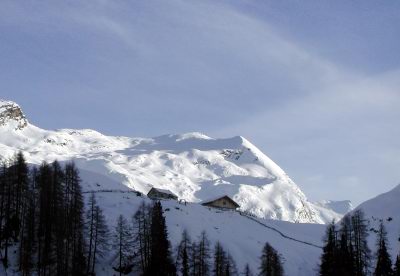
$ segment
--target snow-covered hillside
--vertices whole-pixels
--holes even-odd
[[[225,139],[214,139],[199,133],[189,133],[181,135],[166,135],[153,138],[135,138],[106,136],[93,130],[82,130],[64,129],[53,131],[45,130],[30,124],[17,104],[9,101],[0,101],[0,157],[5,158],[9,157],[19,150],[23,151],[28,161],[36,165],[44,160],[51,162],[56,159],[60,161],[73,159],[79,167],[88,171],[107,176],[119,184],[119,188],[134,189],[146,194],[152,186],[171,190],[181,198],[189,202],[200,202],[206,198],[227,194],[236,200],[241,206],[242,210],[250,212],[258,217],[305,223],[324,223],[341,217],[337,213],[322,206],[316,206],[309,202],[304,194],[282,169],[250,142],[241,136]]]
[[[172,201],[162,201],[167,221],[169,234],[173,247],[179,243],[182,231],[186,229],[192,238],[196,240],[202,230],[206,231],[212,243],[220,241],[235,259],[241,271],[247,262],[254,271],[258,270],[261,248],[267,241],[280,252],[285,260],[284,266],[287,275],[307,276],[312,275],[317,275],[319,261],[322,250],[317,247],[323,245],[322,241],[326,230],[324,225],[291,223],[277,220],[254,218],[242,215],[237,212],[221,211],[196,204],[190,204],[185,205]],[[400,200],[400,185],[392,190],[367,201],[358,206],[355,210],[360,209],[364,211],[369,223],[369,246],[373,254],[375,250],[376,236],[374,231],[378,228],[379,221],[383,220],[387,228],[391,252],[393,258],[397,255],[400,249],[398,240],[400,232]],[[114,225],[119,214],[129,216],[136,211],[141,201],[152,202],[145,197],[138,197],[135,193],[105,192],[96,192],[98,200],[105,212],[109,225]],[[95,173],[82,170],[80,175],[84,178],[93,180],[83,182],[86,187],[93,188],[103,185],[110,187],[116,187],[120,184],[106,177],[99,178]],[[110,268],[105,264],[104,269]]]
[[[260,264],[259,259],[263,247],[267,241],[283,255],[286,275],[295,275],[304,276],[315,275],[315,270],[318,266],[321,249],[315,246],[322,245],[321,238],[325,230],[325,226],[316,224],[297,224],[274,220],[256,219],[267,226],[276,229],[282,233],[286,238],[276,231],[266,227],[247,217],[237,212],[227,211],[221,211],[192,203],[185,205],[172,200],[161,201],[165,212],[169,236],[173,247],[177,246],[181,238],[182,231],[186,228],[193,241],[197,239],[202,231],[205,230],[212,246],[219,240],[236,261],[239,272],[243,271],[247,262],[253,271],[257,272]],[[142,201],[151,202],[145,197],[139,197],[133,193],[105,192],[97,192],[96,196],[109,221],[109,225],[115,225],[118,215],[123,213],[127,218],[136,211]],[[99,275],[104,275],[101,265],[98,270]],[[104,270],[110,269],[106,262]],[[291,238],[306,242],[304,243],[292,240]]]
[[[383,221],[384,224],[388,233],[389,249],[393,258],[400,253],[400,184],[390,191],[382,194],[376,197],[366,201],[354,209],[356,210],[361,209],[365,213],[366,217],[369,222],[370,235],[369,242],[370,249],[375,249],[376,245],[376,232],[379,228],[380,221]]]

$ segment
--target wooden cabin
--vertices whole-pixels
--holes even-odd
[[[212,199],[206,200],[201,203],[204,207],[205,206],[223,209],[228,209],[235,210],[241,206],[237,203],[227,195],[223,195]]]
[[[168,199],[178,200],[178,196],[177,196],[169,190],[156,188],[153,187],[148,193],[147,196],[151,199],[153,200]]]

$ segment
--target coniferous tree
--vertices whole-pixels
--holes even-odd
[[[389,254],[387,250],[387,233],[384,226],[383,222],[381,222],[379,227],[377,243],[377,251],[376,256],[377,260],[376,267],[374,273],[375,276],[389,276],[393,274],[392,266],[392,262]]]
[[[321,257],[321,261],[319,273],[322,276],[333,276],[337,275],[337,271],[338,267],[337,264],[337,249],[336,228],[334,222],[332,222],[327,228],[325,240],[325,244],[323,248],[323,253]]]
[[[109,247],[108,239],[109,235],[109,231],[106,223],[105,218],[101,209],[98,205],[96,201],[95,195],[93,192],[90,197],[88,202],[89,208],[86,214],[87,224],[86,231],[87,245],[88,243],[87,251],[87,270],[86,274],[91,275],[95,275],[95,265],[98,257],[103,258]]]
[[[146,275],[158,276],[165,275],[173,275],[176,273],[174,264],[173,264],[170,251],[170,246],[165,220],[163,213],[162,207],[160,202],[155,202],[152,209],[151,232],[151,253],[150,264],[148,270],[146,271]]]
[[[246,264],[246,265],[242,274],[242,275],[247,276],[253,276],[252,270],[250,268],[249,264]]]
[[[16,184],[17,175],[16,171],[15,160],[9,160],[8,164],[4,163],[4,173],[3,177],[4,187],[4,192],[3,196],[4,204],[4,225],[2,229],[2,239],[4,243],[4,247],[3,264],[6,269],[8,266],[8,257],[9,247],[12,242],[12,238],[16,239],[16,234],[19,222],[18,217],[16,213],[16,206],[15,201],[17,189]]]
[[[92,256],[94,244],[95,228],[95,212],[97,204],[96,205],[96,200],[94,192],[92,192],[88,201],[88,209],[86,215],[86,238],[88,239],[87,244],[88,244],[87,261],[87,274],[90,275],[91,273],[90,269],[91,269]]]
[[[117,224],[114,235],[114,241],[113,246],[117,253],[117,265],[115,268],[119,273],[121,275],[129,272],[132,268],[131,258],[132,256],[132,234],[127,220],[121,215],[117,219]]]
[[[260,275],[267,276],[282,276],[283,274],[283,266],[282,264],[281,257],[277,251],[268,243],[267,242],[263,249],[261,259]]]
[[[190,274],[190,264],[193,262],[189,259],[192,257],[191,248],[192,250],[190,238],[186,230],[184,230],[182,234],[182,238],[180,244],[178,245],[177,252],[177,256],[176,260],[177,260],[175,264],[177,271],[179,271],[181,276],[189,276]]]
[[[396,261],[394,265],[393,274],[395,276],[400,276],[400,255],[397,255]]]
[[[60,164],[56,161],[51,164],[52,170],[52,175],[51,180],[52,192],[50,205],[51,209],[50,221],[51,227],[50,233],[49,250],[50,258],[55,265],[51,264],[50,269],[51,274],[63,275],[67,275],[68,271],[65,266],[66,254],[64,246],[64,242],[66,238],[65,233],[66,222],[64,218],[65,218],[64,201],[64,190],[65,176],[64,171]]]
[[[238,273],[237,269],[236,264],[233,258],[230,254],[227,254],[226,262],[225,267],[225,271],[224,276],[237,276],[238,274]]]
[[[37,201],[37,197],[35,181],[37,173],[36,167],[34,168],[32,174],[30,186],[24,197],[26,201],[24,204],[26,206],[26,210],[25,215],[23,219],[22,229],[20,237],[19,258],[19,267],[22,275],[25,276],[31,275],[35,265],[34,260],[34,256],[37,249],[36,245],[36,238],[37,210],[36,205]]]
[[[23,219],[25,215],[23,211],[25,210],[24,207],[26,201],[25,197],[28,189],[29,181],[29,170],[24,155],[20,150],[14,158],[14,162],[13,167],[15,171],[14,175],[15,179],[14,178],[15,184],[13,185],[16,189],[15,194],[15,215],[18,221],[16,232],[18,233]]]
[[[107,226],[105,217],[102,210],[99,206],[97,206],[95,212],[95,230],[94,241],[93,256],[91,272],[93,275],[95,270],[95,265],[98,257],[103,258],[106,254],[108,250],[110,245],[108,240],[109,236],[109,231],[108,226]]]
[[[50,266],[53,262],[51,254],[52,232],[53,223],[52,218],[52,206],[53,196],[52,187],[53,189],[51,178],[52,180],[52,169],[49,164],[43,163],[39,169],[37,180],[38,187],[39,191],[39,220],[37,237],[38,243],[38,274],[45,276],[50,274]]]
[[[207,235],[205,231],[202,231],[201,235],[200,236],[198,244],[194,246],[193,250],[191,250],[195,253],[193,253],[194,257],[192,261],[193,262],[194,272],[193,274],[197,276],[206,276],[210,274],[210,260],[211,256],[210,243],[208,239]]]
[[[215,246],[214,253],[214,262],[213,275],[216,276],[224,276],[226,272],[227,256],[225,251],[222,246],[220,242],[217,242]]]
[[[63,201],[68,203],[64,205],[65,215],[70,226],[69,229],[69,234],[67,238],[70,248],[68,248],[70,260],[67,265],[67,273],[74,275],[84,275],[86,272],[85,250],[84,227],[84,204],[82,192],[80,184],[81,180],[80,181],[79,173],[74,164],[75,163],[70,163],[65,166],[65,184],[64,195],[69,194],[68,200]]]
[[[200,274],[199,271],[200,271],[199,266],[199,249],[198,251],[199,244],[195,242],[193,242],[191,246],[191,256],[190,260],[191,260],[190,264],[190,268],[191,274],[192,275],[196,276]]]
[[[351,229],[351,222],[349,216],[345,216],[342,220],[341,224],[340,235],[340,241],[336,242],[338,247],[336,261],[335,259],[337,273],[343,276],[350,276],[354,275],[354,268],[353,247],[351,241],[352,232]]]
[[[351,217],[353,234],[352,237],[353,241],[352,242],[354,250],[353,252],[354,258],[354,275],[359,276],[363,276],[369,274],[370,256],[370,250],[368,246],[367,239],[368,235],[367,224],[363,211],[359,209],[355,211]]]
[[[135,252],[135,259],[139,266],[142,273],[143,274],[148,270],[150,261],[151,253],[151,208],[143,202],[142,203],[139,208],[132,218],[133,228],[133,244]]]

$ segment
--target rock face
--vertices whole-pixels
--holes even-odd
[[[16,103],[9,101],[0,100],[0,126],[4,126],[11,123],[14,127],[15,125],[15,130],[20,130],[24,128],[28,125],[28,122],[26,118],[21,109]]]

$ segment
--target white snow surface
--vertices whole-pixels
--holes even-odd
[[[376,232],[379,228],[379,225],[382,220],[388,233],[389,250],[392,256],[392,260],[395,261],[395,256],[400,253],[400,184],[390,191],[382,194],[376,197],[366,201],[355,208],[355,210],[361,209],[364,212],[369,223],[370,234],[369,241],[369,246],[374,252],[376,248]]]
[[[353,210],[354,207],[353,206],[351,201],[349,200],[342,200],[338,201],[332,200],[322,200],[315,203],[317,205],[331,210],[339,214],[344,215]]]
[[[204,199],[226,194],[240,204],[240,209],[251,213],[260,218],[265,218],[304,223],[325,223],[338,218],[338,214],[323,207],[313,205],[299,188],[280,167],[246,139],[240,136],[224,139],[214,139],[200,133],[190,133],[179,135],[165,135],[153,138],[135,138],[106,136],[96,131],[88,129],[81,130],[63,129],[54,131],[42,129],[28,123],[22,111],[13,113],[20,116],[10,117],[6,110],[10,105],[19,109],[17,104],[7,101],[0,101],[0,117],[5,122],[0,127],[0,158],[8,158],[21,149],[30,163],[38,164],[44,161],[52,162],[56,159],[60,161],[74,160],[78,167],[87,171],[105,175],[126,187],[146,194],[153,187],[170,190],[180,198],[190,202],[200,202]]]
[[[353,210],[353,206],[350,200],[335,201],[333,200],[320,200],[322,201],[315,202],[314,205],[317,211],[322,218],[322,219],[326,221],[330,219],[335,221],[338,222],[344,215]]]

